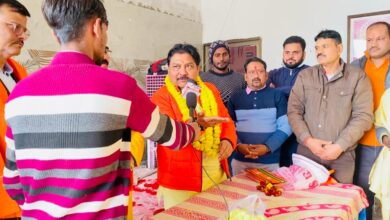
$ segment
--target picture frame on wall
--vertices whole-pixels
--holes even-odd
[[[381,11],[369,13],[360,14],[352,15],[348,16],[348,36],[347,41],[348,39],[347,46],[347,59],[348,63],[349,63],[359,58],[364,55],[364,52],[366,48],[366,30],[368,26],[375,22],[384,21],[390,23],[390,9],[385,11]]]
[[[254,37],[256,38],[239,39],[225,40],[228,42],[231,56],[230,61],[230,68],[234,70],[235,72],[244,73],[244,64],[247,59],[257,56],[257,57],[261,57],[261,37]],[[211,43],[203,44],[203,71],[207,71],[210,69],[209,64],[209,50]]]

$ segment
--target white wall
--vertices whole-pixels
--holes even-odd
[[[390,0],[295,0],[297,1],[288,0],[202,0],[203,43],[208,43],[218,39],[224,40],[256,37],[260,36],[262,39],[262,57],[268,64],[270,69],[278,67],[282,64],[282,43],[288,36],[295,35],[300,35],[305,39],[307,44],[306,55],[306,63],[311,65],[316,64],[314,53],[314,38],[322,29],[332,29],[336,30],[341,34],[344,45],[344,50],[343,57],[346,61],[347,53],[347,16],[357,14],[379,11],[390,10]]]
[[[138,72],[141,67],[137,64],[155,60],[166,56],[170,48],[176,43],[186,42],[193,44],[199,48],[202,48],[202,25],[200,19],[200,0],[188,1],[180,0],[106,0],[104,2],[110,24],[108,33],[109,37],[108,45],[113,52],[111,55],[118,65],[115,69],[125,70],[128,72]],[[22,54],[17,59],[22,62],[30,58],[26,49],[51,50],[58,50],[59,46],[51,35],[51,31],[44,19],[40,9],[42,0],[20,0],[29,10],[32,16],[29,20],[28,27],[31,32],[31,36],[26,43]]]

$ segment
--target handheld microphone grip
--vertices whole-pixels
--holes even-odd
[[[190,116],[192,119],[192,121],[196,121],[195,118],[195,110],[197,103],[197,98],[196,94],[192,92],[188,92],[186,96],[186,102],[187,106],[189,109]]]

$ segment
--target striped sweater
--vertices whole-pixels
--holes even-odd
[[[102,219],[123,218],[127,215],[128,197],[130,186],[130,163],[131,155],[129,146],[121,140],[127,128],[140,132],[145,137],[157,142],[171,149],[177,149],[192,142],[194,131],[190,126],[175,121],[159,113],[158,109],[137,85],[135,80],[125,74],[97,67],[90,58],[83,54],[75,52],[63,52],[57,54],[49,66],[38,71],[17,85],[7,101],[5,113],[8,126],[6,136],[7,147],[6,158],[6,166],[4,170],[4,185],[8,193],[22,207],[22,216],[31,219],[52,219],[56,218],[79,219]]]
[[[246,84],[243,74],[229,70],[229,72],[224,74],[220,74],[213,71],[214,70],[210,70],[207,72],[201,72],[200,75],[201,79],[205,82],[209,82],[215,85],[218,89],[220,93],[222,100],[225,105],[226,106],[231,97],[234,92],[238,91],[241,89],[245,88]]]
[[[247,144],[265,144],[271,151],[271,152],[256,159],[245,158],[245,156],[237,151],[234,152],[233,157],[239,161],[248,162],[253,162],[266,164],[279,163],[280,153],[280,147],[292,133],[291,129],[288,123],[287,114],[287,103],[285,95],[281,91],[267,87],[258,91],[241,90],[233,95],[228,104],[228,108],[231,118],[235,121],[237,134],[240,143]]]

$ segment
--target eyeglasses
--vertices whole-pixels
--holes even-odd
[[[2,20],[0,20],[2,22],[8,26],[15,34],[19,36],[23,34],[25,34],[25,38],[28,38],[30,35],[30,33],[28,29],[22,25],[14,22],[9,22]]]

